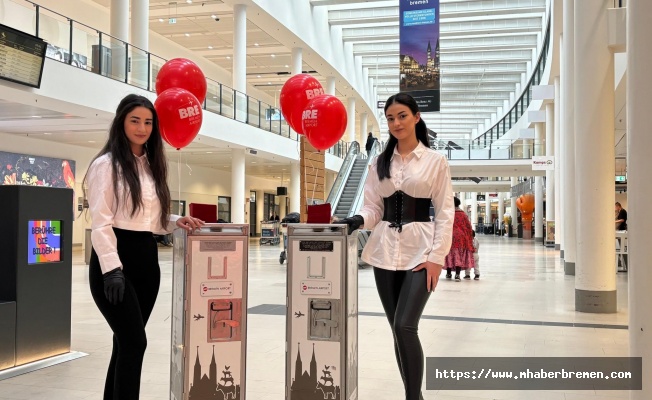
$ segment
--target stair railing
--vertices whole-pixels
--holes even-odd
[[[373,159],[380,154],[382,150],[380,142],[376,140],[373,145],[365,166],[364,170],[360,179],[356,193],[353,199],[353,202],[347,216],[351,216],[358,212],[362,205],[363,199],[363,195],[365,183],[368,175],[369,169]]]
[[[360,147],[358,142],[351,142],[347,153],[343,163],[327,198],[326,202],[331,204],[331,214],[333,215],[341,198],[345,186],[354,164],[355,160],[360,152]]]

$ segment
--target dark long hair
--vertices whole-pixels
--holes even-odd
[[[398,141],[390,132],[388,141],[385,149],[379,156],[377,162],[377,170],[378,176],[381,181],[386,178],[390,178],[390,169],[391,159]],[[384,109],[385,114],[388,108],[393,104],[397,103],[407,106],[415,116],[419,111],[419,107],[413,97],[406,93],[399,93],[389,97],[386,102]],[[425,123],[421,117],[415,128],[416,136],[419,141],[429,148],[430,146],[428,134],[428,130]]]
[[[105,145],[92,161],[110,152],[112,165],[112,180],[117,202],[126,201],[127,191],[123,193],[124,199],[118,198],[118,181],[122,181],[124,187],[128,189],[132,205],[131,214],[132,218],[143,206],[142,197],[142,191],[138,174],[137,161],[131,149],[130,143],[125,133],[124,126],[127,115],[137,107],[144,107],[151,111],[153,116],[151,135],[145,144],[144,149],[156,188],[156,192],[161,206],[160,225],[166,227],[169,219],[171,198],[167,180],[167,163],[159,127],[159,120],[155,109],[150,100],[142,96],[131,94],[123,98],[116,110],[115,116],[109,131],[109,136]],[[84,177],[83,185],[85,189],[87,176]]]

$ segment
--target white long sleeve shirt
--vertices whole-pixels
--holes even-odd
[[[130,196],[124,196],[124,190],[123,183],[119,180],[117,197],[120,201],[118,206],[113,185],[111,155],[105,154],[94,161],[89,168],[87,177],[88,187],[87,195],[92,222],[91,227],[91,239],[93,247],[98,256],[103,274],[122,266],[117,250],[117,241],[113,227],[126,230],[159,233],[170,233],[174,227],[174,223],[181,217],[174,215],[170,215],[170,221],[166,227],[162,227],[160,223],[161,206],[146,156],[137,157],[138,171],[142,194],[142,200],[143,206],[131,217],[132,204]]]
[[[411,153],[403,158],[395,149],[390,166],[390,178],[379,181],[377,170],[377,158],[371,164],[364,190],[364,203],[359,213],[364,219],[364,229],[374,229],[364,248],[361,259],[371,265],[388,270],[410,270],[427,260],[442,266],[451,246],[454,215],[453,191],[448,163],[444,156],[420,143]],[[436,216],[432,222],[414,222],[404,225],[400,234],[396,228],[389,228],[390,222],[382,221],[384,210],[383,198],[390,197],[398,189],[415,198],[431,198]]]

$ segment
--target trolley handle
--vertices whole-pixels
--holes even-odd
[[[222,223],[206,223],[198,229],[192,231],[191,235],[207,235],[217,233],[231,234],[248,235],[247,231],[248,227],[247,225],[238,224]]]

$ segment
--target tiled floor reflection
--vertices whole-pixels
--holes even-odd
[[[491,356],[628,356],[627,305],[627,274],[617,274],[618,314],[583,314],[574,312],[574,277],[565,277],[558,252],[527,241],[480,235],[482,280],[456,282],[442,279],[427,306],[419,329],[426,356],[486,357]],[[111,348],[111,331],[92,301],[88,287],[88,273],[80,250],[74,253],[73,282],[73,349],[90,354],[86,357],[0,382],[0,399],[60,400],[83,399],[102,399],[105,373]],[[284,400],[284,361],[285,318],[273,307],[285,304],[286,265],[280,265],[278,259],[280,248],[276,246],[259,246],[257,240],[250,241],[249,307],[272,305],[257,308],[249,315],[247,400]],[[394,400],[403,398],[401,381],[395,362],[391,336],[376,291],[371,268],[360,269],[359,299],[361,315],[359,319],[359,356],[360,400]],[[162,287],[147,330],[148,344],[143,371],[141,400],[168,400],[171,291],[171,249],[161,249]],[[451,400],[489,399],[568,400],[600,400],[629,398],[626,391],[424,391],[424,399]]]

